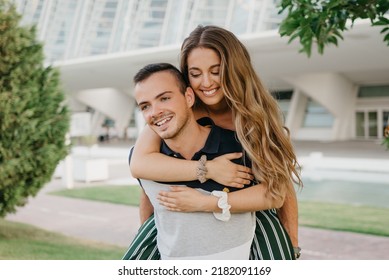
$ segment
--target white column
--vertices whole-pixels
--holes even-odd
[[[76,98],[81,102],[88,105],[108,117],[115,121],[119,136],[124,136],[124,130],[127,126],[133,110],[134,106],[134,101],[132,97],[124,90],[120,90],[112,88],[100,88],[102,89],[85,90],[77,93]]]
[[[297,133],[299,130],[303,121],[303,120],[308,99],[307,98],[302,92],[297,89],[295,89],[293,93],[287,117],[285,123],[286,127],[288,127],[290,131],[292,139],[296,138]]]
[[[329,139],[336,140],[344,140],[352,137],[351,120],[355,107],[357,95],[357,87],[347,79],[341,75],[336,73],[315,73],[296,76],[290,76],[285,79],[286,81],[323,106],[333,115],[335,119],[331,135],[329,135]]]

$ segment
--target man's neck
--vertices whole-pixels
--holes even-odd
[[[168,139],[164,140],[166,144],[169,148],[175,152],[180,154],[186,159],[192,159],[193,155],[204,147],[210,132],[210,128],[202,126],[194,119],[193,119],[178,136],[173,139]]]

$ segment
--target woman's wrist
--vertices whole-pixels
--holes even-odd
[[[228,195],[226,192],[222,191],[212,191],[212,195],[218,197],[218,201],[217,206],[221,209],[221,213],[217,212],[213,212],[214,215],[216,219],[223,221],[229,221],[230,217],[231,219],[231,215],[230,210],[231,206],[232,205],[228,204]]]
[[[207,160],[205,164],[205,166],[207,170],[206,175],[205,173],[205,177],[208,181],[208,179],[212,179],[212,173],[213,161],[211,160]]]
[[[208,172],[206,165],[207,159],[206,155],[202,155],[198,161],[198,163],[196,169],[196,176],[200,183],[205,183],[207,180],[206,175]]]
[[[196,208],[191,211],[200,212],[205,212],[209,213],[216,212],[221,212],[221,210],[218,206],[218,197],[216,197],[211,194],[201,194],[201,197],[199,197],[196,199],[197,203],[196,204]]]
[[[202,211],[205,212],[221,212],[221,210],[218,206],[218,198],[212,195],[206,195],[205,197]]]

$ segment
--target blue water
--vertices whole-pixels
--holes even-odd
[[[301,201],[312,201],[358,205],[389,208],[389,182],[365,182],[361,181],[359,182],[347,181],[336,179],[329,179],[315,180],[303,178],[304,188],[297,192],[297,198]]]

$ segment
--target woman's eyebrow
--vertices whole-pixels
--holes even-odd
[[[190,67],[189,70],[199,70],[201,69],[195,66],[192,67]],[[220,64],[214,64],[216,65],[212,65],[208,68],[212,69],[210,68],[220,67]]]

